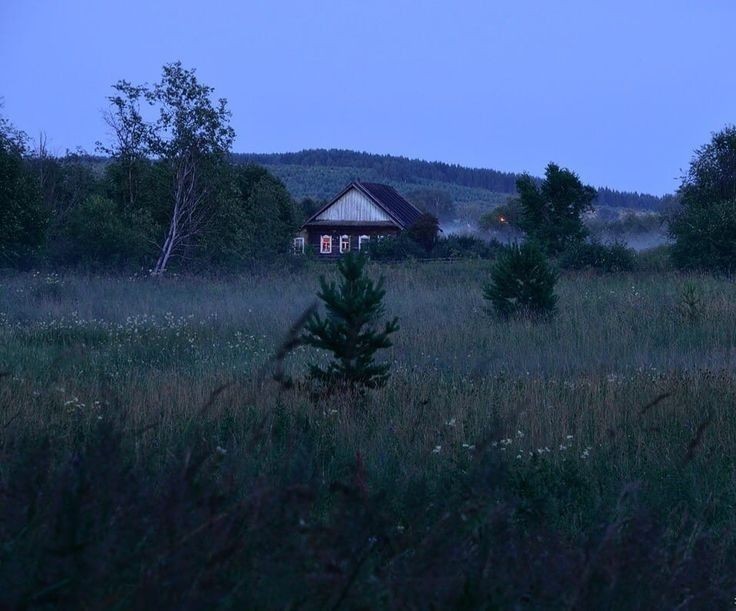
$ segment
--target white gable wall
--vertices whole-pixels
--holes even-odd
[[[392,221],[391,217],[366,196],[355,188],[352,188],[318,216],[314,220],[325,221]]]

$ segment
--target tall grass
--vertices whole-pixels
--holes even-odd
[[[181,607],[479,606],[692,608],[730,603],[736,584],[733,561],[736,494],[736,286],[725,279],[678,275],[562,276],[558,318],[547,324],[497,321],[485,314],[480,291],[489,274],[485,263],[466,262],[374,267],[372,273],[386,275],[388,314],[400,316],[401,329],[386,357],[394,363],[391,382],[365,398],[345,396],[317,401],[268,381],[268,361],[292,322],[314,299],[317,274],[334,272],[325,265],[295,273],[220,279],[7,275],[0,280],[0,425],[0,598],[8,606],[126,607],[159,605]],[[683,318],[679,301],[685,285],[696,285],[702,298],[698,320]],[[326,358],[301,348],[289,356],[287,366],[298,377],[309,359]]]

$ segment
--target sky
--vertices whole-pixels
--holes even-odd
[[[342,148],[540,175],[550,160],[576,171],[587,184],[656,194],[673,193],[695,150],[726,125],[736,123],[736,0],[458,0],[439,2],[412,0],[144,0],[0,0],[0,90],[6,118],[33,137],[44,131],[53,153],[80,147],[93,153],[95,141],[109,138],[102,116],[112,84],[121,78],[136,83],[157,81],[163,64],[179,60],[228,101],[236,134],[236,152],[285,152],[311,148]]]

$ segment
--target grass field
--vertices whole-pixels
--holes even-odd
[[[390,384],[364,397],[342,396],[316,400],[270,381],[270,358],[293,322],[314,299],[318,275],[335,271],[327,266],[225,279],[108,277],[11,274],[0,281],[0,425],[0,602],[11,607],[127,608],[152,606],[250,608],[342,607],[699,608],[730,605],[736,593],[736,285],[731,280],[666,273],[563,276],[559,285],[559,315],[553,322],[501,321],[486,314],[480,294],[488,275],[487,261],[372,266],[372,275],[386,275],[386,312],[399,317],[401,328],[385,357],[393,363]],[[301,347],[287,358],[288,369],[298,379],[308,361],[327,357]],[[694,285],[701,300],[691,317],[683,315],[681,294],[686,284]]]

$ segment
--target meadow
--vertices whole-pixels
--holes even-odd
[[[558,286],[559,315],[549,322],[499,320],[486,313],[480,289],[488,279],[488,261],[371,265],[371,276],[386,276],[386,313],[399,316],[400,330],[383,357],[393,364],[388,386],[361,396],[312,397],[299,385],[290,388],[273,381],[274,355],[294,321],[315,299],[319,275],[335,273],[329,264],[223,278],[108,276],[11,272],[0,277],[0,517],[0,606],[102,608],[152,607],[289,608],[443,607],[466,608],[710,608],[730,606],[736,593],[736,285],[730,279],[665,272],[563,275]],[[328,357],[301,346],[287,355],[283,366],[298,381],[309,361]],[[694,303],[683,298],[687,285],[698,295]]]

